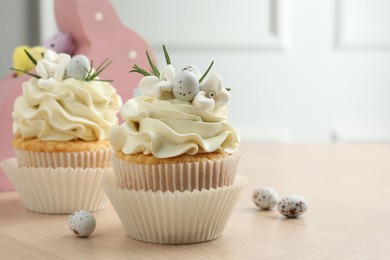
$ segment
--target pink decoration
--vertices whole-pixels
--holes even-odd
[[[59,30],[65,33],[70,34],[75,42],[76,46],[75,54],[83,54],[93,60],[95,65],[100,63],[107,58],[113,61],[111,65],[101,74],[101,78],[115,80],[112,84],[125,101],[133,96],[134,89],[137,87],[142,76],[135,73],[130,75],[129,73],[134,63],[147,68],[149,67],[145,54],[146,49],[150,53],[153,60],[153,53],[144,39],[136,33],[122,24],[109,0],[55,0],[55,13]],[[31,77],[26,75],[15,77],[11,73],[0,81],[0,161],[14,156],[14,152],[12,148],[12,141],[13,137],[12,128],[12,121],[13,103],[17,96],[22,95],[22,83]],[[0,168],[0,190],[11,190],[12,186]]]
[[[14,77],[14,73],[12,71],[10,74],[0,81],[0,144],[0,161],[1,161],[7,158],[14,157],[14,152],[12,148],[12,138],[13,140],[12,126],[13,118],[12,120],[13,105],[14,101],[22,92],[22,83],[30,78],[30,76],[24,75],[18,77]],[[0,167],[0,190],[12,190],[13,188],[7,177],[5,176]]]

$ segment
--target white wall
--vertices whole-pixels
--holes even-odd
[[[0,60],[0,78],[12,72],[8,69],[12,66],[12,53],[15,48],[20,45],[34,45],[39,44],[40,36],[39,32],[40,32],[37,18],[39,14],[38,5],[38,0],[15,0],[9,1],[1,1],[0,16],[0,33],[1,37]]]
[[[164,42],[169,49],[172,61],[177,68],[192,64],[205,71],[211,60],[216,61],[212,71],[222,74],[225,86],[231,88],[230,121],[240,128],[243,139],[254,139],[288,141],[309,141],[352,140],[365,141],[390,140],[390,14],[390,1],[382,0],[295,0],[215,0],[181,1],[177,0],[155,1],[150,0],[138,1],[111,0],[123,22],[144,36],[154,49],[160,64],[165,64],[160,46]],[[41,0],[44,24],[42,34],[43,39],[55,33],[57,28],[50,21],[54,17],[48,4],[52,0]]]

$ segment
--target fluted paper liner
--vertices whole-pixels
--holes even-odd
[[[239,152],[236,153],[222,159],[216,160],[207,160],[199,162],[192,162],[168,164],[149,165],[145,164],[140,164],[131,162],[117,158],[114,153],[111,156],[117,187],[139,190],[139,189],[164,192],[167,191],[188,191],[214,188],[226,186],[234,183],[237,168],[240,156]]]
[[[55,168],[59,167],[86,168],[102,168],[111,166],[111,162],[110,158],[111,150],[109,149],[105,149],[89,151],[75,152],[37,152],[15,149],[14,148],[19,167],[45,167],[43,168],[51,167]]]
[[[100,184],[102,176],[113,175],[112,168],[85,168],[47,168],[19,167],[16,158],[11,158],[1,162],[0,165],[14,186],[26,208],[32,211],[43,213],[52,213],[59,214],[70,213],[81,209],[91,211],[99,210],[105,208],[108,204],[108,200]]]
[[[155,192],[150,191],[121,189],[116,187],[114,177],[109,175],[102,180],[102,185],[108,197],[116,211],[128,235],[134,239],[152,243],[169,244],[184,244],[208,241],[217,238],[221,235],[232,212],[247,181],[246,177],[237,174],[234,184],[220,188],[197,191],[199,190],[181,192],[177,191],[173,193],[168,191],[164,192],[159,191]]]

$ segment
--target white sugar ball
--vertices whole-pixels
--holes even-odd
[[[274,208],[278,202],[279,198],[277,193],[276,192],[276,191],[271,188],[267,187],[263,187],[261,188],[255,189],[253,193],[252,199],[255,205],[264,210],[269,210]]]
[[[285,216],[291,218],[297,217],[302,214],[307,210],[308,206],[307,200],[303,197],[299,195],[288,195],[279,201],[277,208],[280,213]]]
[[[80,237],[86,237],[93,233],[96,227],[96,221],[93,215],[88,211],[83,210],[79,210],[71,214],[69,218],[69,227],[74,233],[75,234]]]

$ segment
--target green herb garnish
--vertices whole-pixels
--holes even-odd
[[[24,50],[24,51],[30,60],[34,65],[37,65],[37,62],[33,56],[25,49]]]
[[[25,70],[22,70],[14,68],[10,68],[11,70],[21,72],[23,73],[39,79],[41,78],[40,76],[29,72]]]
[[[153,75],[157,77],[160,77],[160,73],[157,68],[155,64],[153,62],[148,52],[149,51],[146,51],[146,55],[150,66],[150,72],[140,67],[136,64],[133,65],[133,69],[128,72],[130,73],[135,72],[143,75],[144,76],[149,76]],[[171,65],[171,61],[167,50],[165,46],[166,45],[162,45],[165,58],[167,65]],[[205,73],[202,76],[199,80],[199,82],[200,84],[207,75],[214,63],[214,61],[212,61]],[[231,89],[227,90],[230,91],[230,90]]]
[[[111,82],[114,80],[108,80],[96,79],[97,76],[109,66],[112,62],[111,60],[105,59],[96,69],[93,73],[93,61],[91,61],[90,68],[91,69],[87,70],[87,74],[85,80],[86,81],[98,81],[107,82]]]
[[[167,65],[170,65],[171,63],[169,55],[165,46],[166,45],[162,45],[163,47],[164,54],[166,61]]]
[[[141,74],[145,76],[150,76],[151,74],[151,73],[141,68],[136,64],[134,64],[133,69],[128,72],[130,73],[135,72]]]
[[[212,61],[208,68],[201,78],[199,79],[199,83],[203,82],[202,81],[206,76],[210,70],[214,63],[214,61]]]
[[[130,73],[135,72],[140,74],[144,76],[149,76],[153,75],[157,77],[160,77],[160,73],[156,66],[153,62],[148,52],[149,51],[146,51],[146,55],[150,66],[150,72],[140,67],[136,64],[133,65],[133,69],[128,72]],[[170,61],[169,56],[164,45],[163,44],[164,54],[168,64],[170,64]]]
[[[156,76],[157,77],[161,76],[160,75],[160,73],[154,63],[153,63],[149,54],[147,50],[146,53],[146,54],[149,64],[150,65],[152,74]]]

